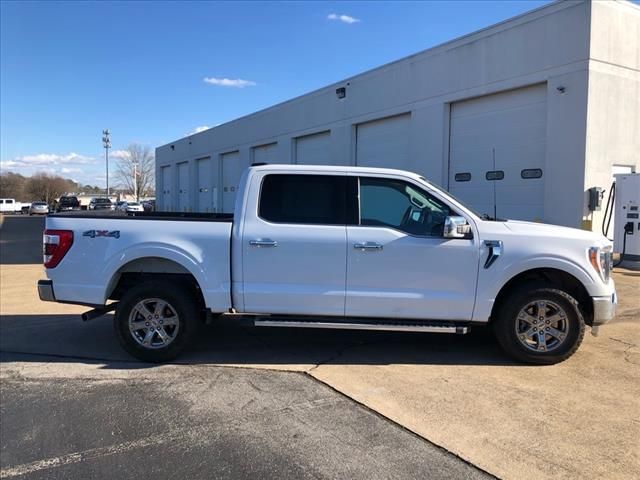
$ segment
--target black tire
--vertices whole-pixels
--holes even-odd
[[[566,360],[576,352],[582,342],[585,331],[585,322],[576,300],[566,292],[546,285],[537,283],[525,285],[515,290],[502,302],[493,325],[498,342],[506,353],[517,361],[540,365],[552,365]],[[546,330],[552,329],[553,334],[539,331],[541,326]],[[539,311],[540,306],[544,305],[544,312]],[[555,342],[548,345],[547,341]]]
[[[164,280],[152,280],[137,285],[128,290],[121,298],[116,310],[114,321],[114,328],[116,336],[122,346],[128,353],[142,361],[156,363],[166,362],[175,359],[194,339],[201,324],[199,303],[196,298],[194,291],[185,286]],[[171,331],[176,332],[171,341],[166,346],[160,346],[163,342],[158,331],[152,336],[149,348],[136,339],[155,329],[147,322],[149,326],[135,332],[130,331],[129,325],[130,315],[134,315],[134,319],[145,319],[138,313],[133,314],[133,310],[139,303],[149,301],[153,299],[158,299],[166,302],[168,306],[165,312],[169,313],[166,319],[173,318],[173,322],[177,323],[177,331],[170,325],[159,326],[156,322],[155,326],[161,328],[164,334],[171,337]],[[162,322],[149,317],[150,321]],[[150,302],[147,306],[156,304]],[[155,339],[156,345],[153,345]]]

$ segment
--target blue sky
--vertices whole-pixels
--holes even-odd
[[[339,2],[52,2],[1,2],[0,36],[0,168],[29,175],[37,171],[55,172],[84,183],[104,185],[104,151],[101,147],[101,130],[111,128],[114,160],[129,143],[137,142],[155,147],[181,137],[201,127],[219,124],[482,28],[548,3],[549,1]]]

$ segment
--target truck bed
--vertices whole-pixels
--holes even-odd
[[[156,271],[162,271],[191,273],[202,287],[202,293],[207,305],[223,311],[231,307],[230,290],[230,243],[233,215],[189,213],[157,212],[128,216],[120,212],[106,211],[78,211],[53,214],[46,217],[46,229],[73,232],[72,246],[56,268],[47,269],[47,277],[52,280],[57,301],[73,301],[77,303],[103,305],[122,272],[144,271],[148,266],[143,263],[150,260]]]

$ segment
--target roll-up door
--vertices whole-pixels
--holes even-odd
[[[171,166],[167,165],[162,167],[161,168],[162,189],[161,196],[161,202],[158,209],[161,211],[172,211],[171,196],[173,188],[172,187]]]
[[[198,212],[203,212],[208,213],[217,211],[217,196],[218,192],[217,183],[218,178],[217,171],[217,163],[210,157],[197,159],[198,205]]]
[[[178,176],[178,195],[177,199],[178,207],[178,211],[185,212],[189,210],[189,166],[188,162],[185,162],[177,164]]]
[[[222,165],[222,213],[233,213],[235,205],[236,192],[238,188],[240,178],[244,169],[240,161],[240,155],[238,151],[223,154],[221,157]]]
[[[327,131],[319,133],[295,138],[295,163],[299,164],[314,165],[331,165],[330,140],[330,131]]]
[[[546,83],[458,102],[451,105],[449,172],[449,189],[451,193],[479,212],[498,217],[539,221],[544,220],[544,194],[546,143]]]
[[[356,165],[361,166],[405,169],[409,164],[409,138],[411,114],[403,114],[397,116],[380,119],[356,125]]]
[[[270,144],[253,147],[253,163],[263,163],[267,164],[282,163],[286,163],[278,158],[277,153],[277,143],[272,143]]]

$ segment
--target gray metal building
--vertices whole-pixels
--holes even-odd
[[[602,211],[588,211],[588,188],[597,186],[608,190],[614,173],[640,171],[640,7],[624,0],[602,1],[565,1],[544,7],[288,101],[156,148],[157,203],[160,209],[174,211],[232,212],[240,174],[253,162],[380,166],[413,170],[443,186],[477,210],[503,217],[525,219],[599,230],[602,222]]]

